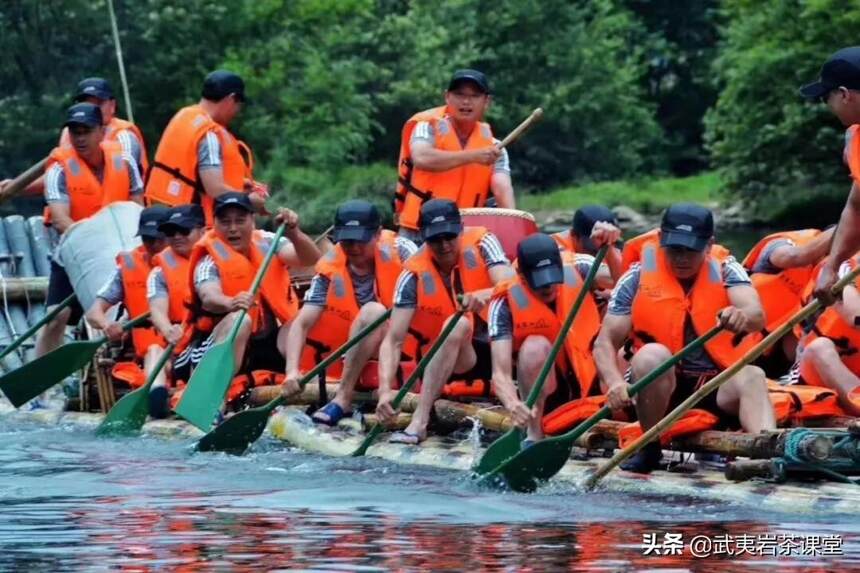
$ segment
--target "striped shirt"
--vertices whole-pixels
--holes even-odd
[[[117,132],[116,140],[119,142],[124,152],[132,157],[141,175],[143,171],[142,169],[141,156],[142,143],[134,132],[128,129],[124,129]]]
[[[426,143],[431,145],[435,145],[435,130],[431,123],[427,121],[419,121],[414,128],[410,140],[410,147],[417,142]],[[493,169],[494,173],[502,173],[511,174],[509,156],[507,150],[503,148],[501,156],[497,159]],[[498,144],[500,141],[494,138],[494,142]]]
[[[784,270],[776,266],[771,262],[770,258],[777,249],[784,246],[795,246],[794,241],[786,238],[779,238],[770,241],[765,245],[753,267],[750,272],[754,273],[773,274],[778,274]]]
[[[159,267],[154,267],[149,274],[147,281],[147,300],[161,299],[169,297],[169,293],[167,283],[161,268]]]
[[[399,308],[417,308],[417,284],[418,280],[415,274],[405,269],[399,276],[395,286],[394,305]],[[508,265],[510,264],[496,236],[488,232],[480,241],[479,246],[483,258],[488,268],[503,264]],[[450,276],[442,276],[442,280],[449,292],[451,292]]]
[[[124,289],[120,267],[117,266],[108,280],[100,289],[97,293],[97,298],[103,299],[110,305],[114,305],[123,301],[124,297]]]
[[[205,283],[210,282],[216,282],[220,284],[220,274],[213,258],[209,255],[204,255],[197,264],[194,270],[194,287],[199,291],[199,287]],[[263,231],[263,235],[269,242],[274,238],[275,233]],[[288,241],[287,237],[282,237],[279,243],[279,249],[282,249]],[[263,247],[268,250],[268,243]]]
[[[377,300],[375,286],[375,277],[373,273],[366,275],[357,275],[349,269],[350,276],[357,303],[360,306]],[[330,281],[326,276],[316,274],[313,278],[310,286],[304,297],[305,304],[324,307],[326,303]],[[417,251],[415,244],[408,240],[398,236],[395,240],[401,262],[405,261]]]
[[[215,169],[222,169],[223,155],[219,138],[215,131],[208,131],[198,144],[197,150],[198,170]]]
[[[45,176],[45,184],[44,197],[47,204],[71,204],[64,169],[60,163],[55,162],[48,169]],[[129,195],[134,196],[144,193],[144,186],[137,163],[130,154],[123,152],[122,159],[128,170],[130,184]],[[104,174],[103,168],[97,169],[90,168],[99,182],[103,181]]]

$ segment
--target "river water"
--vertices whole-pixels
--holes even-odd
[[[219,454],[192,454],[187,441],[146,437],[99,439],[88,430],[39,426],[0,420],[0,571],[254,571],[296,569],[327,571],[440,570],[458,571],[635,570],[860,570],[860,522],[850,516],[773,514],[730,505],[680,498],[635,497],[604,493],[580,494],[563,487],[528,495],[478,490],[463,474],[425,468],[404,467],[373,459],[338,459],[306,454],[263,439],[250,454],[240,458]],[[712,546],[698,546],[695,554],[722,553],[708,557],[693,557],[689,543],[707,536]]]

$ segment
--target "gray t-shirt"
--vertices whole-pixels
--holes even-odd
[[[376,301],[375,282],[375,274],[357,275],[349,268],[349,272],[357,302],[359,306]],[[304,297],[304,303],[309,305],[323,307],[325,306],[330,282],[326,276],[316,274],[313,278],[310,286]],[[401,261],[405,261],[417,251],[415,244],[405,238],[397,237],[395,241]]]
[[[159,267],[154,267],[150,272],[147,281],[147,300],[161,299],[169,297],[169,293],[167,283],[161,268]]]
[[[639,288],[641,267],[640,263],[635,263],[619,280],[615,287],[609,300],[607,312],[612,315],[625,316],[631,315],[633,303]],[[682,371],[689,374],[709,373],[719,369],[703,348],[690,354],[682,361],[679,366]],[[751,281],[745,269],[732,257],[728,257],[723,263],[721,268],[723,281],[727,289],[743,285],[751,285]],[[685,344],[695,340],[698,336],[689,320],[685,324]]]
[[[508,301],[506,297],[498,297],[493,299],[489,306],[488,315],[488,324],[489,336],[492,341],[511,339],[513,335],[513,320],[512,315]],[[585,277],[588,273],[594,261],[594,257],[586,254],[577,254],[574,261],[574,265],[581,278]]]
[[[398,278],[395,288],[394,305],[400,308],[416,308],[418,300],[417,287],[418,280],[415,274],[407,270],[403,270]],[[503,264],[510,264],[499,241],[492,233],[488,233],[480,240],[479,247],[488,269]],[[446,288],[451,291],[450,276],[441,276]]]
[[[97,293],[97,298],[105,300],[108,304],[113,305],[120,303],[124,298],[124,288],[120,268],[117,266],[108,280],[100,289]]]
[[[410,148],[415,142],[428,143],[435,146],[435,131],[433,125],[427,121],[421,121],[416,124],[410,139]],[[505,173],[510,174],[510,168],[509,157],[507,149],[502,149],[502,153],[494,165],[493,171],[499,173]],[[500,140],[494,138],[494,143],[500,143]]]
[[[778,238],[770,241],[765,245],[753,267],[750,272],[754,273],[773,274],[778,274],[784,270],[772,264],[770,258],[777,249],[784,246],[795,246],[794,242],[786,238]]]
[[[44,197],[47,204],[70,204],[70,198],[64,169],[60,163],[53,163],[46,172]],[[132,197],[141,195],[145,188],[136,161],[130,154],[123,152],[122,159],[128,171],[130,185],[129,192]],[[104,174],[103,169],[97,169],[92,171],[99,182],[103,182]]]
[[[197,147],[198,171],[210,169],[222,169],[223,161],[223,153],[219,138],[215,131],[209,131],[201,139]]]

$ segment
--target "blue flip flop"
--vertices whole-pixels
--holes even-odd
[[[326,425],[332,427],[336,426],[342,418],[352,416],[352,412],[344,412],[341,406],[334,402],[330,402],[311,416],[314,423]],[[328,417],[328,420],[317,416],[322,414]]]

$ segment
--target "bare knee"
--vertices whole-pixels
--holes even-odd
[[[650,343],[645,345],[636,352],[630,362],[634,375],[638,378],[653,370],[673,356],[668,348],[663,345],[655,343]]]
[[[357,318],[358,321],[363,324],[368,324],[373,321],[384,315],[387,310],[381,303],[373,301],[365,304],[360,308]]]
[[[749,365],[744,367],[726,383],[726,387],[731,390],[739,396],[762,396],[768,393],[766,374],[762,369],[756,366]]]
[[[524,340],[520,348],[517,356],[517,360],[521,367],[528,370],[533,370],[539,368],[543,365],[550,353],[552,346],[551,342],[543,336],[530,335]]]
[[[806,360],[811,360],[816,363],[821,363],[830,360],[839,360],[838,352],[833,341],[827,338],[819,337],[814,340],[809,344],[804,347],[802,357]]]
[[[460,317],[458,321],[450,333],[448,339],[449,343],[462,345],[471,340],[473,332],[472,322],[464,317]],[[450,320],[446,322],[446,327]]]

